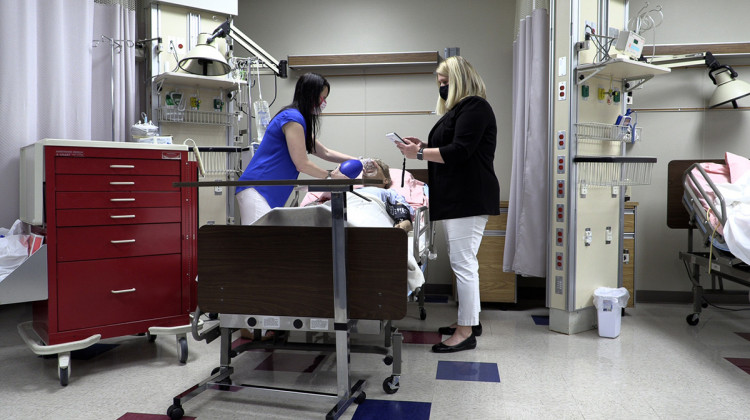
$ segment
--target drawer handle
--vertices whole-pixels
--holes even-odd
[[[135,183],[136,182],[130,181],[122,181],[120,182],[115,181],[108,183],[111,185],[134,185]]]
[[[114,294],[118,294],[135,292],[136,290],[136,288],[131,288],[131,289],[113,290],[111,290],[111,293]]]
[[[110,165],[109,167],[112,169],[133,169],[136,167],[133,165]]]
[[[115,219],[129,219],[134,218],[137,216],[135,215],[110,215],[110,218]]]
[[[137,241],[134,239],[130,239],[126,240],[110,240],[111,244],[119,244],[130,243],[134,243]]]
[[[135,200],[135,198],[113,198],[109,200],[112,202],[134,202]]]

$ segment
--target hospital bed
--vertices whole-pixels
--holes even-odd
[[[166,414],[172,419],[183,418],[185,403],[207,389],[241,391],[264,398],[298,399],[303,401],[332,400],[335,404],[326,418],[337,419],[351,403],[365,401],[364,380],[358,380],[352,385],[349,372],[350,352],[362,351],[387,355],[382,361],[392,366],[392,373],[382,382],[385,392],[394,394],[400,387],[402,335],[390,323],[406,316],[407,266],[407,234],[403,230],[390,227],[347,227],[347,196],[359,180],[287,181],[307,185],[310,189],[331,190],[331,207],[293,208],[274,209],[251,226],[202,226],[198,232],[198,267],[197,308],[192,319],[199,320],[206,314],[217,314],[218,321],[199,333],[197,321],[193,334],[195,340],[220,340],[220,364],[207,378],[175,396]],[[231,383],[234,370],[231,360],[247,350],[259,347],[322,351],[335,349],[337,368],[337,393],[271,388],[266,386]],[[335,343],[255,340],[232,348],[232,333],[241,328],[265,329],[304,333],[307,339],[316,334],[334,334]],[[350,342],[350,334],[378,334],[384,336],[384,347],[358,346]],[[231,186],[252,184],[244,181],[226,181],[219,184]],[[259,181],[252,185],[259,185],[285,181]],[[196,186],[188,183],[179,186]]]
[[[750,287],[750,266],[737,255],[748,255],[750,246],[727,239],[725,230],[732,221],[733,213],[727,210],[733,205],[722,192],[722,188],[732,181],[730,160],[737,160],[737,155],[727,154],[727,160],[684,160],[670,161],[668,169],[668,227],[673,228],[688,229],[687,251],[680,251],[679,258],[685,263],[692,286],[693,298],[693,312],[685,317],[688,325],[697,325],[700,319],[701,309],[707,306],[704,297],[704,289],[700,282],[701,270],[707,272],[711,278],[711,293],[725,293],[723,280]],[[694,231],[699,232],[703,250],[694,250]]]
[[[390,178],[394,181],[390,189],[402,195],[414,210],[413,225],[413,230],[408,233],[409,239],[409,298],[417,302],[420,320],[426,320],[424,283],[426,278],[429,260],[437,258],[434,248],[435,230],[429,219],[429,202],[426,187],[428,179],[427,169],[408,169],[405,173],[403,187],[401,183],[403,170],[390,168]],[[384,227],[393,225],[385,210],[385,204],[377,198],[366,194],[358,194],[355,186],[354,193],[347,196],[350,217],[348,222],[355,226]],[[309,192],[300,199],[292,200],[291,206],[304,207],[317,204],[318,200],[325,199],[324,193],[314,192]]]

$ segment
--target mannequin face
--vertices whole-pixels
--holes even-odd
[[[380,180],[383,182],[374,186],[386,189],[390,182],[390,178],[384,174],[383,170],[380,165],[375,164],[376,170],[375,174],[370,176],[364,175],[363,176],[364,179]]]

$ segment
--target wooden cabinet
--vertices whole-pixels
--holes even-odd
[[[623,241],[622,268],[622,283],[619,287],[625,287],[630,294],[630,298],[627,307],[634,307],[636,299],[635,290],[635,285],[636,281],[635,277],[636,251],[636,240],[637,202],[626,202],[624,210]]]
[[[43,164],[37,162],[44,174],[44,216],[47,235],[48,299],[34,303],[34,328],[46,344],[51,345],[84,339],[98,333],[104,338],[143,333],[153,326],[169,327],[189,324],[189,312],[195,308],[194,278],[195,274],[196,193],[194,188],[176,188],[173,182],[196,181],[195,164],[188,161],[187,147],[181,146],[164,146],[121,143],[55,140],[34,145],[42,148]]]
[[[516,277],[514,272],[503,272],[503,259],[508,208],[508,202],[501,202],[500,215],[490,216],[486,226],[478,254],[480,286],[480,301],[485,302],[516,302]]]

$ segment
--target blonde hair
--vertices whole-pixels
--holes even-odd
[[[451,109],[459,102],[463,99],[470,96],[478,96],[486,99],[486,90],[485,85],[481,77],[467,60],[460,56],[452,56],[440,63],[436,71],[437,75],[448,76],[449,91],[447,101],[439,97],[436,106],[436,113],[441,116]],[[438,86],[441,82],[437,82]]]

